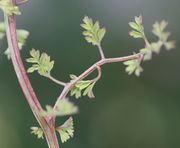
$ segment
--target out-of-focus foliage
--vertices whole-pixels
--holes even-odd
[[[5,13],[8,15],[14,15],[12,14],[20,15],[21,13],[18,6],[14,6],[11,1],[12,0],[0,0],[0,7],[4,12]]]
[[[157,21],[154,25],[153,23],[153,29],[152,31],[154,35],[158,37],[158,40],[159,41],[150,43],[145,34],[143,25],[142,21],[142,17],[141,14],[138,18],[137,15],[134,20],[134,22],[130,22],[129,25],[133,30],[129,32],[130,36],[131,36],[135,38],[140,38],[144,40],[145,44],[144,48],[140,49],[140,52],[143,56],[143,58],[132,60],[123,63],[127,66],[126,68],[126,72],[130,75],[134,73],[135,73],[136,76],[140,76],[140,74],[143,70],[142,66],[141,68],[141,63],[144,61],[151,60],[152,58],[153,52],[156,53],[160,53],[160,51],[163,46],[168,50],[174,49],[175,47],[175,42],[173,41],[168,41],[168,39],[170,35],[170,33],[165,31],[166,28],[168,23],[165,21],[164,20],[159,23]]]
[[[69,101],[70,100],[66,98],[64,99],[63,99],[59,101],[56,109],[53,109],[51,106],[47,105],[46,107],[46,111],[44,111],[42,112],[42,116],[50,117],[61,116],[65,116],[74,114],[78,113],[78,107],[73,104],[73,103]]]

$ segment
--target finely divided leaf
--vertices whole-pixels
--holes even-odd
[[[50,56],[49,56],[45,53],[40,54],[39,50],[32,49],[30,52],[31,58],[26,59],[27,62],[29,63],[33,63],[31,67],[26,71],[29,73],[33,73],[31,72],[37,71],[40,75],[45,76],[51,75],[50,74],[50,73],[54,65],[54,61],[51,61]]]
[[[0,22],[0,39],[4,39],[3,38],[5,35],[5,26],[4,22]]]
[[[129,24],[130,26],[133,30],[129,32],[130,36],[134,37],[135,38],[144,38],[144,28],[142,24],[142,16],[137,17],[136,15],[135,20],[134,22],[130,22]]]
[[[169,35],[170,37],[170,32],[165,31],[166,28],[168,24],[164,19],[163,21],[159,22],[155,22],[153,26],[152,33],[153,31],[153,34],[159,38],[159,42],[161,43],[161,47],[163,44],[167,50],[171,50],[171,49],[175,48],[175,42],[173,41],[168,41]],[[159,54],[159,51],[158,52]]]
[[[57,106],[57,107],[54,111],[53,107],[52,107],[48,105],[46,107],[46,111],[43,111],[42,114],[41,112],[42,116],[50,117],[61,116],[65,116],[74,114],[78,113],[78,107],[73,104],[73,103],[69,101],[70,100],[66,98],[61,100],[60,100],[58,105]]]
[[[85,16],[83,20],[83,24],[81,24],[81,28],[82,27],[86,30],[83,33],[84,36],[88,43],[93,43],[91,44],[96,45],[100,44],[106,32],[106,29],[104,28],[100,28],[99,22],[97,20],[94,24],[92,20],[92,19],[87,16]]]
[[[73,123],[73,119],[71,116],[64,124],[56,128],[56,129],[60,135],[62,143],[66,142],[68,140],[74,136],[74,130]]]
[[[86,95],[90,98],[94,98],[95,97],[93,93],[93,88],[96,82],[92,80],[81,80],[77,81],[75,85],[71,90],[70,94],[72,95],[70,96],[75,96],[77,99],[81,97],[83,93],[83,96],[87,96]],[[70,75],[70,77],[72,80],[72,81],[76,79],[78,77],[74,75]]]
[[[17,31],[17,37],[19,49],[21,50],[26,43],[26,41],[29,35],[29,32],[27,30],[21,29],[17,29],[16,33]],[[7,57],[9,60],[11,57],[11,55],[9,47],[4,53]]]
[[[136,76],[140,76],[140,74],[143,70],[143,69],[140,64],[141,64],[141,61],[138,59],[134,59],[136,60],[131,60],[124,62],[124,65],[128,66],[126,68],[126,72],[130,75],[134,73],[135,73]]]
[[[4,12],[6,14],[10,16],[14,14],[16,15],[20,15],[21,13],[18,6],[13,5],[11,1],[9,0],[0,0],[0,7]]]
[[[36,135],[38,139],[44,139],[44,135],[43,137],[44,133],[43,130],[41,128],[37,127],[31,127],[31,134],[32,134]]]
[[[151,48],[144,48],[140,50],[140,54],[141,53],[144,55],[143,60],[151,60],[152,58],[152,52]]]

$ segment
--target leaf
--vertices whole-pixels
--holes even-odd
[[[175,42],[173,41],[168,41],[169,35],[170,37],[170,32],[165,31],[166,28],[168,24],[169,23],[164,20],[160,22],[156,22],[153,24],[153,28],[152,30],[153,34],[159,38],[159,43],[162,47],[163,44],[167,50],[171,50],[171,49],[175,48]],[[154,52],[159,53],[159,52],[158,50],[154,50]]]
[[[135,38],[143,38],[143,36],[140,32],[134,31],[132,31],[128,34],[131,36]]]
[[[85,29],[85,32],[84,30],[83,34],[85,38],[88,43],[93,43],[91,44],[96,45],[100,44],[105,35],[106,31],[106,29],[104,28],[100,28],[99,22],[97,20],[93,25],[93,23],[92,19],[87,16],[85,16],[83,20],[83,24],[81,24],[81,27]]]
[[[9,16],[14,15],[12,14],[18,15],[22,14],[21,13],[18,6],[14,6],[10,0],[1,0],[0,3],[0,7],[4,12],[5,13]]]
[[[70,100],[66,98],[61,100],[60,100],[58,105],[57,106],[57,107],[54,111],[53,107],[52,107],[48,105],[46,107],[46,111],[44,111],[40,114],[42,114],[42,116],[49,117],[61,116],[65,116],[74,114],[78,113],[78,107],[73,104],[73,103],[69,101]]]
[[[29,32],[27,30],[21,29],[17,29],[17,34],[18,42],[22,43],[24,45],[25,44],[27,39],[29,35]]]
[[[174,49],[176,46],[176,45],[175,41],[168,41],[164,43],[165,48],[168,50]]]
[[[164,20],[160,22],[155,22],[153,25],[153,29],[152,30],[153,34],[159,38],[159,41],[160,39],[163,43],[167,41],[169,36],[170,36],[170,33],[165,31],[166,28],[168,24],[168,23]]]
[[[89,98],[94,98],[95,97],[93,92],[93,88],[95,84],[95,82],[91,84],[84,90],[83,95],[84,96],[88,95]]]
[[[124,62],[124,65],[128,66],[126,68],[126,72],[130,75],[134,73],[135,73],[136,76],[140,76],[140,74],[143,70],[143,69],[140,64],[142,62],[138,59],[134,59],[136,60],[131,60]]]
[[[81,81],[77,81],[75,85],[71,90],[70,94],[71,96],[75,96],[76,99],[77,97],[77,99],[81,97],[83,93],[83,96],[87,96],[86,95],[90,98],[94,98],[93,90],[92,92],[94,86],[96,82],[92,80],[79,80]],[[73,75],[70,75],[70,77],[72,80],[76,80],[77,76]]]
[[[135,16],[135,20],[136,24],[141,25],[142,25],[142,16],[141,15],[139,16]]]
[[[107,29],[103,28],[98,31],[98,35],[100,42],[101,42],[105,35],[106,31],[106,30]]]
[[[4,32],[3,33],[6,31],[4,22],[0,22],[0,32]]]
[[[161,41],[157,42],[153,42],[151,43],[151,47],[152,51],[158,54],[159,54],[162,46],[163,45]]]
[[[152,58],[152,52],[151,48],[144,48],[140,50],[140,54],[141,52],[144,56],[143,60],[147,61],[145,60],[151,60]]]
[[[134,22],[130,22],[129,25],[130,27],[138,31],[139,29],[139,25],[138,24]]]
[[[29,32],[27,30],[21,29],[17,29],[16,33],[17,31],[17,37],[19,49],[21,50],[26,43],[26,41],[29,35]],[[11,54],[9,48],[6,50],[5,50],[4,54],[6,55],[9,60],[11,58]]]
[[[35,134],[33,135],[37,136],[38,139],[44,139],[44,135],[43,137],[44,133],[43,130],[41,128],[37,127],[31,127],[31,134]]]
[[[68,140],[74,136],[74,132],[73,119],[71,116],[64,124],[56,128],[56,129],[60,135],[62,143],[66,142]]]
[[[144,38],[144,28],[142,24],[142,16],[137,17],[136,15],[134,20],[136,20],[134,22],[130,22],[129,25],[133,30],[129,32],[129,35],[135,38]]]
[[[70,78],[73,80],[77,79],[77,76],[72,74],[70,74]]]
[[[40,75],[45,76],[51,75],[50,74],[51,70],[52,70],[54,65],[54,61],[51,61],[50,56],[49,56],[45,53],[40,54],[39,50],[32,49],[30,52],[31,58],[26,59],[27,62],[29,63],[33,63],[31,67],[29,68],[27,72],[30,73],[35,72],[33,71],[37,71]]]
[[[34,67],[29,67],[31,68],[28,68],[27,72],[29,73],[33,73],[35,71]]]
[[[0,22],[0,39],[4,39],[3,38],[5,35],[5,26],[4,22]]]

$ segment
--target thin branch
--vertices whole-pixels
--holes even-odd
[[[102,48],[100,43],[98,44],[97,45],[98,49],[100,53],[101,59],[105,59],[105,56]]]
[[[100,66],[97,66],[98,76],[92,80],[95,82],[96,82],[100,79],[102,75],[102,71]]]
[[[96,67],[100,67],[105,64],[111,63],[122,62],[135,59],[138,59],[142,57],[142,54],[140,53],[137,54],[135,54],[128,56],[122,57],[112,58],[108,58],[102,59],[94,64],[85,71],[80,75],[78,76],[76,80],[72,81],[66,85],[58,98],[54,106],[54,109],[55,111],[58,106],[59,102],[66,97],[69,92],[79,80],[81,80],[85,78],[89,75],[95,70],[98,68]],[[53,122],[55,122],[55,118],[51,120],[53,120]]]
[[[18,6],[20,6],[28,2],[30,0],[22,0],[18,2],[16,2],[17,7]]]
[[[63,82],[58,80],[52,76],[50,75],[48,75],[47,78],[48,78],[54,82],[59,85],[66,86],[66,83]]]

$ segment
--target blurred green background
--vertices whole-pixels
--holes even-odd
[[[129,76],[124,72],[125,67],[121,63],[111,64],[103,66],[103,77],[97,84],[94,91],[97,98],[91,100],[85,97],[77,101],[71,97],[78,105],[81,113],[75,116],[75,137],[60,147],[65,148],[110,148],[114,147],[119,148],[180,148],[180,60],[180,52],[179,47],[180,35],[180,15],[180,0],[93,0],[31,0],[28,4],[22,7],[22,15],[17,17],[18,28],[23,28],[30,31],[30,35],[26,48],[21,52],[24,59],[29,56],[29,51],[32,47],[48,53],[55,61],[55,67],[52,74],[58,78],[65,81],[69,81],[69,74],[79,74],[99,59],[98,50],[86,42],[83,38],[80,26],[82,19],[85,15],[91,16],[94,20],[99,20],[103,26],[107,28],[107,33],[103,42],[103,47],[107,57],[111,57],[122,56],[130,54],[143,46],[143,41],[135,40],[128,36],[129,27],[128,22],[132,20],[135,15],[142,14],[145,28],[149,39],[155,39],[151,33],[152,25],[155,21],[165,19],[170,23],[168,28],[172,33],[171,39],[175,39],[177,43],[177,48],[169,52],[162,50],[161,55],[153,55],[153,60],[149,62],[145,62],[143,66],[145,71],[142,73],[141,77]],[[0,43],[1,48],[0,63],[0,148],[47,148],[45,140],[37,140],[34,136],[30,134],[30,126],[38,125],[22,93],[13,70],[11,62],[7,60],[3,53],[7,43],[4,41]],[[43,107],[47,104],[53,104],[58,96],[62,88],[37,74],[31,74],[30,77],[35,90],[42,103]],[[62,123],[66,118],[58,119],[57,123]],[[1,22],[3,18],[1,13]],[[91,77],[97,74],[93,73]]]

